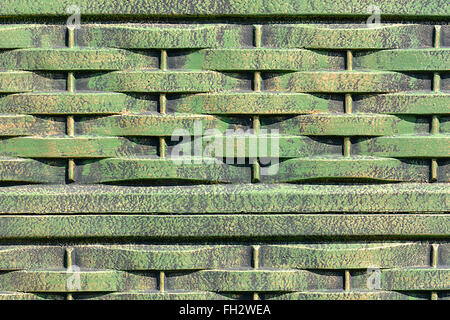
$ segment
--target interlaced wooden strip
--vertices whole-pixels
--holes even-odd
[[[32,299],[448,299],[450,294],[450,70],[450,6],[447,0],[372,1],[320,0],[232,0],[210,1],[164,0],[17,0],[0,4],[0,300]],[[80,26],[67,25],[68,5],[80,12]]]

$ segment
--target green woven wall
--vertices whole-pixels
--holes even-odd
[[[450,5],[447,0],[371,1],[271,0],[267,1],[111,0],[13,0],[0,5],[0,299],[449,299],[450,285],[450,185]],[[208,153],[208,161],[197,159],[209,149],[206,143],[194,144],[215,129],[210,139],[228,132],[231,144]],[[368,9],[375,4],[381,11],[381,25],[367,25]],[[78,10],[67,10],[72,4],[79,8],[81,27],[67,28],[67,17]],[[171,138],[175,130],[184,129],[192,139],[181,145]],[[173,160],[178,147],[186,147],[182,163]],[[255,145],[267,142],[271,158]],[[249,139],[241,150],[238,137]]]

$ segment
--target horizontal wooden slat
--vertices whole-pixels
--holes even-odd
[[[284,237],[346,237],[393,237],[397,236],[413,238],[436,237],[445,237],[449,234],[450,217],[445,214],[356,214],[346,215],[329,213],[325,215],[321,214],[298,214],[264,215],[239,214],[233,215],[189,215],[185,216],[167,215],[53,215],[0,216],[0,239],[60,239],[70,237],[74,239],[92,239],[99,238],[128,239],[132,236],[136,239],[183,239],[187,237],[194,239],[210,239],[241,238],[262,239]]]
[[[379,136],[399,134],[410,134],[415,133],[416,124],[414,118],[406,119],[401,119],[395,116],[357,113],[358,114],[322,114],[302,115],[266,125],[262,120],[261,128],[271,130],[278,129],[280,134],[293,135],[354,136]]]
[[[65,270],[54,270],[50,271],[44,270],[25,270],[21,271],[14,271],[6,273],[0,273],[0,291],[7,291],[56,292],[101,292],[126,291],[132,289],[140,290],[149,289],[156,289],[156,278],[149,275],[130,273],[119,271],[111,271],[107,270],[103,271],[73,270],[69,272]]]
[[[97,300],[116,299],[418,299],[450,299],[450,189],[450,120],[449,27],[450,5],[444,0],[377,1],[317,0],[229,0],[198,2],[174,0],[15,0],[0,5],[0,164],[0,300],[51,299]],[[81,26],[71,30],[70,22],[77,23],[76,12],[80,9]]]
[[[379,270],[379,282],[381,290],[412,291],[431,291],[450,290],[450,269],[444,268],[399,268],[397,269],[383,269]],[[352,277],[353,284],[357,288],[367,288],[368,277],[372,274],[370,273],[360,273]]]
[[[0,68],[11,70],[71,70],[76,71],[99,70],[146,69],[158,69],[158,58],[156,54],[140,53],[118,49],[75,48],[54,48],[50,49],[34,48],[32,49],[21,49],[6,51],[0,53]]]
[[[368,93],[372,92],[377,93],[383,93],[414,90],[422,90],[426,88],[426,80],[408,76],[404,74],[391,72],[374,72],[352,71],[328,72],[327,71],[309,72],[303,72],[289,73],[281,75],[274,75],[265,81],[265,89],[269,91],[294,92],[324,92],[347,93]]]
[[[247,130],[242,132],[228,135],[214,135],[202,137],[195,137],[191,140],[186,142],[183,139],[177,146],[178,150],[169,149],[170,153],[176,155],[181,150],[189,149],[193,145],[203,146],[201,154],[215,157],[232,159],[235,157],[240,159],[247,158],[252,159],[257,158],[269,165],[272,158],[291,158],[304,157],[316,155],[342,155],[342,140],[340,139],[316,136],[316,137],[285,135],[279,135],[274,132],[266,130],[267,134],[262,134],[256,135],[253,131]],[[271,158],[266,160],[267,156]]]
[[[65,123],[63,119],[47,118],[40,118],[29,115],[12,115],[14,114],[4,115],[0,114],[0,136],[16,136],[39,135],[47,135],[64,134],[65,130]]]
[[[317,292],[311,291],[276,294],[265,294],[263,299],[274,300],[422,300],[426,299],[415,296],[393,291],[384,291],[380,290],[374,291],[352,290],[350,291],[315,291]]]
[[[198,92],[213,92],[233,89],[237,89],[243,80],[224,75],[220,73],[209,71],[200,72],[196,71],[169,71],[165,72],[157,71],[117,71],[109,73],[95,76],[88,79],[87,88],[93,90],[106,91],[129,92],[189,92],[193,93]]]
[[[45,158],[100,158],[131,155],[143,150],[149,155],[156,155],[156,146],[140,144],[125,138],[113,137],[77,136],[78,137],[58,136],[45,137],[35,136],[23,137],[11,138],[0,140],[0,156],[24,157]]]
[[[168,24],[155,25],[150,25],[126,23],[128,24],[116,24],[112,25],[104,24],[83,25],[78,32],[78,38],[80,45],[90,47],[108,47],[138,49],[199,49],[204,48],[227,47],[233,48],[241,46],[250,35],[245,32],[243,28],[237,25],[209,24],[167,25]]]
[[[443,135],[408,135],[394,136],[378,137],[362,141],[355,144],[355,153],[362,155],[367,155],[385,157],[416,158],[446,158],[450,157],[450,136],[442,134]]]
[[[450,114],[450,94],[442,92],[437,93],[417,92],[413,92],[405,93],[400,93],[384,94],[364,96],[356,99],[353,103],[354,112],[368,112],[390,114],[443,114]]]
[[[21,183],[25,182],[30,183],[58,183],[60,184],[65,183],[66,167],[60,163],[45,162],[32,159],[12,158],[0,157],[0,182],[17,182]]]
[[[450,117],[445,118],[443,117],[437,120],[440,120],[439,127],[439,132],[445,134],[450,134]]]
[[[35,293],[13,292],[0,292],[0,301],[13,300],[44,300],[48,299],[49,300],[65,300],[66,296],[58,294],[39,293]]]
[[[146,180],[165,181],[182,181],[219,183],[244,182],[251,182],[251,172],[250,167],[240,167],[228,165],[214,158],[208,159],[204,158],[202,159],[188,158],[176,160],[170,159],[120,158],[113,158],[90,163],[78,167],[78,173],[74,180],[80,183],[98,183],[128,181]]]
[[[428,266],[430,263],[430,247],[427,243],[400,242],[395,243],[368,243],[370,244],[356,243],[320,244],[284,245],[269,245],[261,247],[261,266],[265,268],[288,269],[292,268],[307,269],[363,269],[377,266],[379,268],[391,268],[407,266]]]
[[[175,115],[143,114],[135,114],[133,115],[118,115],[85,120],[77,122],[76,129],[77,133],[83,135],[127,136],[170,136],[182,131],[191,135],[204,135],[208,130],[215,129],[220,132],[224,132],[228,128],[232,129],[229,124],[216,117],[205,115],[179,114]]]
[[[320,289],[324,288],[337,289],[342,287],[342,277],[335,275],[321,275],[303,270],[207,270],[203,270],[185,275],[175,276],[167,278],[167,285],[168,289],[175,290],[186,289],[190,290],[213,291],[225,292],[230,291],[257,291],[261,292],[280,291],[296,291],[312,289]]]
[[[119,212],[130,213],[237,213],[243,212],[258,213],[344,212],[444,212],[449,209],[450,203],[449,191],[446,183],[422,184],[409,184],[393,185],[343,185],[338,188],[334,185],[303,185],[275,184],[259,185],[255,184],[143,187],[69,185],[65,186],[20,186],[0,188],[0,213],[104,213]]]
[[[179,57],[178,61],[174,61],[175,67],[186,69],[223,70],[244,70],[248,71],[259,70],[263,71],[272,70],[288,71],[286,70],[301,71],[328,69],[344,69],[344,57],[326,53],[295,49],[265,49],[254,48],[252,49],[233,49],[223,50],[219,49],[209,50],[202,50],[183,56]]]
[[[27,48],[36,47],[64,47],[66,42],[63,26],[38,24],[12,24],[8,25],[4,24],[0,26],[0,48],[5,49]]]
[[[390,25],[382,24],[375,26],[360,25],[332,27],[325,25],[280,25],[268,25],[263,28],[264,32],[263,41],[265,45],[273,47],[292,48],[339,49],[378,49],[401,48],[407,48],[432,47],[432,26],[418,25]],[[384,7],[381,12],[384,16],[386,7]],[[378,2],[376,6],[381,6]]]
[[[212,292],[188,291],[168,291],[148,292],[136,291],[134,292],[117,292],[89,297],[80,299],[87,300],[229,300],[230,298],[225,295],[220,294]]]
[[[408,163],[397,159],[354,156],[350,157],[328,156],[317,157],[290,159],[282,162],[278,165],[273,165],[269,172],[273,171],[274,175],[263,175],[260,179],[264,182],[301,182],[311,180],[341,180],[345,181],[352,180],[360,180],[365,181],[370,180],[388,182],[405,181],[427,182],[429,179],[429,163]]]
[[[214,114],[222,115],[233,114],[258,114],[263,115],[306,114],[320,112],[334,112],[343,111],[343,102],[335,99],[328,99],[309,94],[297,93],[271,93],[263,92],[259,93],[243,92],[223,92],[225,93],[199,94],[185,96],[179,99],[168,101],[168,109],[176,112],[187,113]]]
[[[225,92],[221,93],[185,95],[177,99],[167,100],[167,109],[176,112],[183,113],[229,115],[248,114],[274,115],[279,114],[303,114],[331,112],[343,112],[343,102],[336,99],[301,93],[275,93]],[[60,91],[62,92],[35,92],[8,94],[0,97],[0,111],[4,113],[43,114],[57,115],[62,114],[102,114],[139,113],[157,110],[157,101],[150,99],[140,99],[123,93],[107,92],[94,92],[78,91],[74,93]],[[422,96],[418,97],[418,104],[425,100],[431,99],[436,100],[436,104],[442,105],[440,113],[447,113],[446,108],[447,95],[443,94],[437,97],[430,94],[423,94],[423,99],[419,101]],[[363,108],[372,107],[372,102],[375,98],[380,100],[385,95],[378,95],[371,99],[360,102]],[[416,108],[420,113],[435,112]],[[385,96],[390,99],[396,99],[396,97]],[[366,112],[372,112],[369,108]]]
[[[0,93],[19,92],[28,92],[33,90],[34,86],[35,75],[29,72],[13,71],[4,71],[0,73]]]
[[[398,269],[384,270],[382,273],[382,286],[390,290],[434,290],[432,291],[441,290],[450,290],[450,269],[440,268],[433,268],[421,269]]]
[[[0,270],[14,270],[35,268],[38,269],[60,269],[64,268],[64,248],[60,246],[33,246],[16,245],[12,246],[4,246],[0,247]]]
[[[67,92],[61,91],[59,92],[35,92],[10,94],[0,97],[0,111],[6,113],[43,114],[114,114],[119,114],[123,112],[135,112],[156,111],[156,101],[142,99],[136,99],[131,96],[122,93],[80,92]]]
[[[85,15],[156,16],[169,16],[173,17],[186,16],[269,16],[299,16],[304,15],[331,16],[347,16],[352,15],[363,17],[367,16],[367,9],[372,3],[368,0],[364,0],[351,4],[342,0],[330,2],[315,0],[306,2],[293,0],[282,1],[276,0],[269,0],[262,5],[260,1],[252,0],[244,2],[236,0],[230,0],[222,1],[219,6],[216,2],[208,2],[201,5],[186,5],[180,0],[163,1],[133,0],[124,4],[118,0],[106,0],[91,2],[87,0],[78,0],[74,2]],[[448,15],[450,10],[447,1],[433,0],[425,5],[419,0],[398,3],[387,0],[379,0],[376,5],[384,9],[383,16],[444,17]],[[30,15],[35,16],[65,16],[68,3],[64,0],[57,0],[49,3],[44,0],[19,0],[11,4],[0,7],[0,14],[4,16]]]
[[[214,135],[189,139],[184,139],[184,132],[174,133],[175,147],[168,148],[167,153],[179,157],[184,150],[192,150],[193,146],[199,146],[199,151],[194,150],[185,156],[193,155],[206,156],[224,158],[266,157],[272,155],[284,158],[297,157],[325,154],[341,154],[342,145],[331,139],[319,141],[303,136],[292,136],[262,135],[258,138],[254,135]],[[156,142],[137,141],[130,137],[88,136],[78,135],[74,137],[64,136],[35,136],[8,138],[0,140],[0,156],[46,158],[100,158],[124,156],[156,155]],[[257,144],[267,146],[266,151],[262,148],[253,148]],[[256,143],[251,148],[250,143]],[[276,143],[279,149],[277,153]]]
[[[384,50],[371,53],[364,53],[354,57],[353,62],[355,68],[380,70],[403,71],[448,71],[450,64],[450,49],[446,48],[441,48],[439,49],[431,49],[413,50],[409,49],[399,50]]]
[[[93,245],[95,246],[81,246],[74,249],[77,264],[85,268],[100,269],[129,270],[176,270],[207,269],[223,267],[230,268],[245,267],[249,267],[250,255],[250,248],[242,245],[234,246],[220,245],[206,246],[119,246]]]

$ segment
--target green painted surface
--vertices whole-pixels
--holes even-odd
[[[21,186],[5,187],[0,189],[1,213],[38,213],[45,214],[101,212],[106,214],[111,212],[134,213],[239,213],[243,212],[262,213],[329,212],[445,212],[450,204],[450,191],[446,183],[427,184],[423,183],[414,184],[366,185],[340,185],[326,184],[322,185],[266,184],[248,184],[181,186],[100,186],[78,185],[64,186]]]
[[[422,79],[395,72],[369,71],[342,71],[336,72],[320,71],[314,72],[301,72],[285,74],[268,79],[266,83],[266,89],[270,91],[293,92],[309,92],[324,93],[328,92],[345,93],[381,93],[407,91],[425,89],[426,81]]]
[[[275,25],[265,27],[267,34],[265,39],[266,45],[275,47],[292,48],[331,49],[379,49],[402,48],[415,48],[419,47],[432,46],[432,26],[420,25],[406,25],[396,24],[381,25],[376,27],[368,28],[365,25],[329,27],[325,25],[312,25],[294,24],[292,25]]]
[[[335,1],[328,0],[324,1],[287,0],[289,1],[271,0],[267,1],[255,0],[246,1],[232,0],[212,1],[210,0],[195,4],[185,0],[172,0],[168,1],[158,0],[137,0],[129,1],[125,4],[118,0],[101,0],[93,2],[86,0],[78,0],[74,1],[66,0],[47,1],[43,0],[17,0],[13,4],[5,5],[0,8],[3,15],[64,15],[68,6],[76,4],[88,15],[113,14],[117,15],[184,16],[196,16],[201,15],[212,16],[216,15],[235,16],[271,16],[275,15],[296,16],[302,15],[335,16],[343,15],[366,16],[367,7],[373,3],[368,0],[363,0],[352,3],[343,0]],[[448,2],[440,0],[427,1],[425,6],[422,1],[416,0],[405,2],[394,2],[387,0],[381,0],[376,3],[385,9],[385,15],[401,15],[414,16],[445,17],[450,14],[450,8]]]
[[[450,294],[450,98],[449,3],[445,0],[376,1],[318,0],[163,0],[13,0],[0,5],[0,300],[78,299],[82,300],[125,299],[251,299],[360,300],[448,299]],[[81,27],[73,31],[67,29],[68,6],[79,6]],[[380,24],[371,16],[370,5],[379,6]]]
[[[237,70],[258,70],[265,71],[276,70],[278,71],[322,69],[338,69],[344,67],[344,59],[338,56],[328,55],[325,53],[316,52],[308,50],[285,49],[281,50],[277,49],[253,49],[215,50],[204,50],[193,53],[186,56],[184,61],[180,63],[182,68],[189,69],[224,70],[224,71]]]
[[[79,114],[118,114],[124,112],[144,112],[152,109],[156,110],[156,101],[152,104],[152,100],[139,100],[125,94],[118,93],[86,92],[79,92],[75,93],[60,91],[62,92],[34,92],[10,94],[0,97],[0,110],[5,113],[39,114],[39,115],[50,114],[55,114],[59,115],[64,114],[68,115]]]

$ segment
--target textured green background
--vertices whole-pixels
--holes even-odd
[[[13,0],[0,2],[0,299],[450,299],[450,25],[450,3],[446,0],[357,0],[223,0],[219,1],[163,0]],[[175,143],[169,138],[175,129],[184,128],[192,136],[198,123],[217,132],[254,129],[254,141],[264,141],[266,130],[278,130],[280,165],[274,175],[263,175],[266,163],[254,160],[248,143],[243,149],[241,165],[222,163],[226,150],[214,150],[209,163],[177,163],[170,159]],[[68,6],[78,5],[81,16],[81,29],[67,30]],[[379,6],[382,25],[370,28],[366,25],[370,5]],[[368,288],[372,268],[379,268],[380,288]],[[74,277],[79,281],[77,287],[69,286]]]

